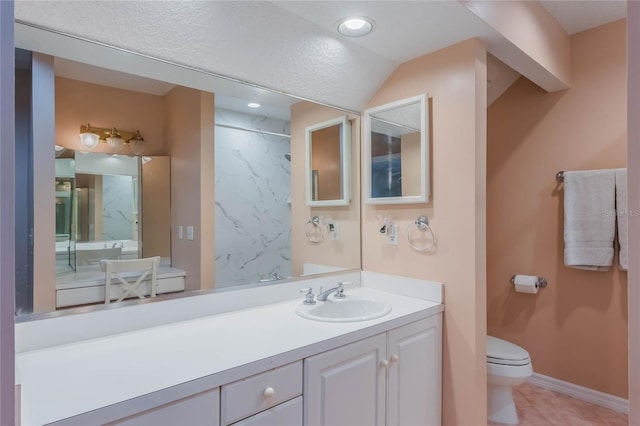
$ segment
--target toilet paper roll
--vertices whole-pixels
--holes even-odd
[[[539,287],[539,277],[535,276],[527,275],[515,275],[514,280],[515,289],[517,292],[533,294],[537,294]]]

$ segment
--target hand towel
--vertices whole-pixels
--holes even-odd
[[[626,271],[628,268],[628,215],[627,192],[627,168],[615,169],[616,202],[617,224],[617,228],[619,247],[619,259],[620,269]]]
[[[614,248],[613,244],[615,229],[615,172],[612,168],[607,170],[569,171],[564,172],[564,238],[565,244],[564,257],[565,265],[573,268],[598,271],[608,271],[613,263]]]

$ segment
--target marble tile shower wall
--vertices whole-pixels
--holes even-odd
[[[290,152],[289,138],[215,126],[215,246],[216,253],[215,266],[215,281],[218,288],[258,282],[277,275],[287,277],[291,275],[291,217],[290,194],[291,183],[290,162],[284,155]],[[282,120],[218,109],[215,119],[217,123],[286,134],[290,133],[289,123]]]
[[[135,226],[135,217],[133,201],[133,185],[131,176],[109,175],[103,175],[103,234],[100,240],[137,240],[137,230]]]

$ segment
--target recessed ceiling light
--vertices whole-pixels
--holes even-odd
[[[340,20],[337,24],[337,29],[340,34],[351,37],[358,37],[363,36],[371,32],[373,28],[373,22],[371,19],[364,17],[348,17]]]
[[[246,105],[250,108],[259,108],[261,105],[259,103],[253,102],[251,102]]]

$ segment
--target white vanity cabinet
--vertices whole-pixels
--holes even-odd
[[[385,425],[424,426],[439,425],[441,420],[441,313],[379,335],[307,358],[304,367],[304,426],[356,425],[379,426]]]
[[[393,308],[386,316],[362,322],[331,323],[312,321],[297,315],[298,299],[177,321],[128,332],[116,327],[119,333],[89,338],[83,333],[64,334],[70,323],[83,330],[88,327],[100,328],[112,310],[100,311],[88,317],[74,316],[50,319],[43,323],[16,324],[21,333],[17,343],[16,367],[19,379],[21,423],[27,425],[84,426],[88,425],[219,426],[314,426],[439,425],[441,398],[441,319],[443,307],[439,291],[419,293],[429,286],[421,285],[407,291],[423,297],[407,296],[365,288],[352,288],[351,293],[365,299],[384,300]],[[131,315],[165,315],[169,307],[196,309],[186,298],[131,307]],[[63,337],[43,347],[31,342],[56,333],[63,333]],[[133,362],[118,363],[119,370],[95,367],[108,365],[124,356]],[[211,305],[230,303],[223,294],[211,299]],[[298,284],[290,290],[299,291]]]

